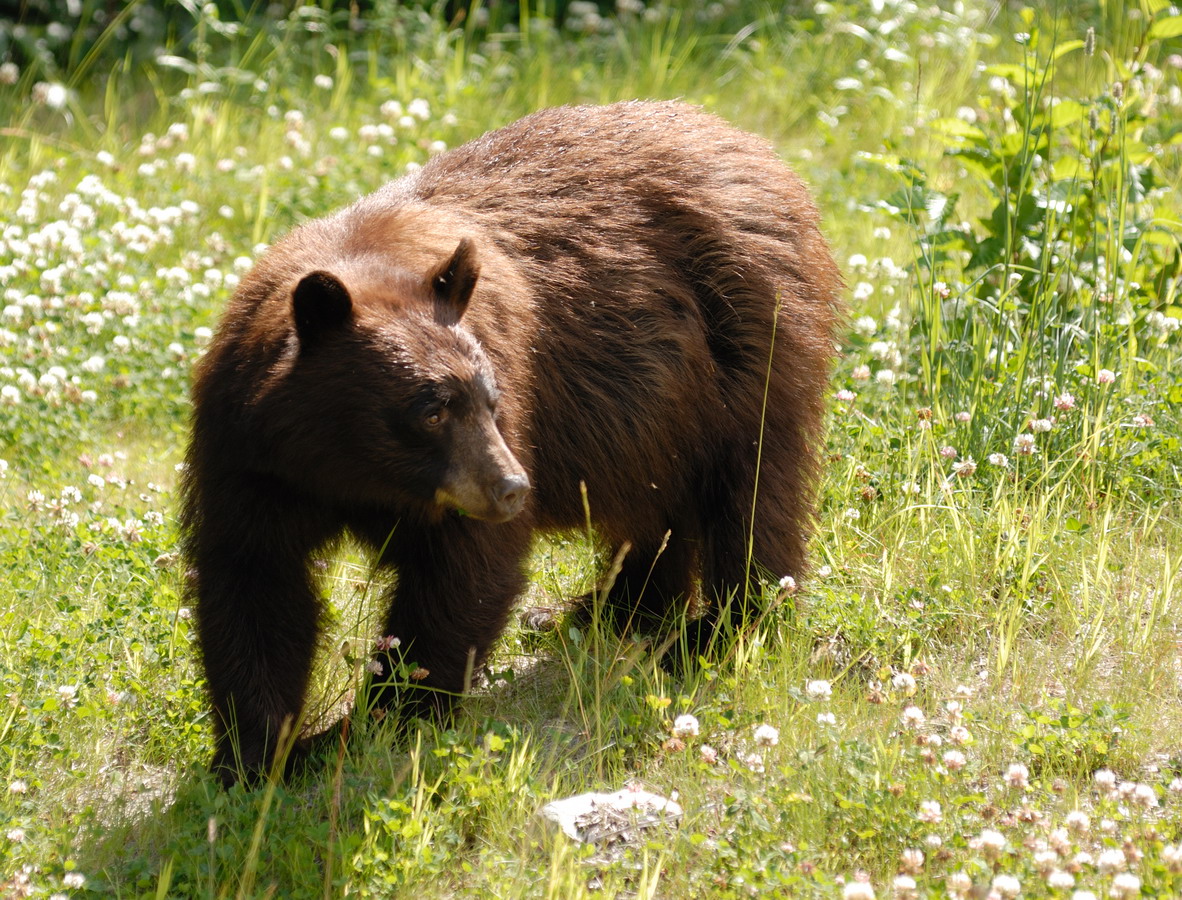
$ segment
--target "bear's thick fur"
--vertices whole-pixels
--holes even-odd
[[[182,521],[216,732],[215,766],[231,781],[237,766],[253,774],[269,765],[282,724],[300,718],[323,610],[311,565],[313,554],[346,531],[367,545],[396,573],[382,635],[398,636],[402,652],[429,672],[421,683],[444,705],[485,657],[525,584],[523,568],[535,531],[579,528],[585,521],[582,483],[597,532],[611,546],[631,545],[608,601],[617,617],[660,616],[701,589],[707,630],[716,624],[719,597],[738,596],[730,608],[741,614],[752,583],[751,560],[774,576],[803,574],[841,282],[805,187],[764,142],[686,104],[636,102],[541,111],[445,154],[336,214],[301,225],[269,249],[239,287],[196,374]],[[377,690],[378,703],[407,702]]]

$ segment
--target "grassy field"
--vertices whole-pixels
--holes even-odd
[[[1032,4],[893,0],[772,4],[727,0],[707,6],[622,3],[617,13],[574,2],[560,26],[542,11],[474,13],[448,29],[439,14],[377,3],[366,22],[309,5],[280,20],[221,21],[213,4],[166,29],[133,4],[113,23],[89,22],[85,42],[49,28],[43,50],[0,70],[0,895],[15,897],[617,897],[1165,897],[1182,895],[1182,478],[1182,302],[1182,16],[1164,0]],[[513,627],[452,726],[395,742],[388,723],[366,722],[331,770],[300,784],[221,792],[206,772],[211,732],[176,548],[176,470],[186,442],[188,378],[223,304],[263,244],[457,144],[544,105],[683,97],[769,138],[813,187],[850,290],[852,312],[836,374],[813,572],[794,593],[769,584],[769,611],[723,661],[674,680],[655,663],[644,636],[613,637],[594,625],[541,634]],[[331,716],[357,678],[377,627],[367,559],[348,549],[324,565],[334,615],[317,676],[317,712]],[[553,833],[535,814],[550,799],[632,784],[679,800],[681,819],[592,846]],[[593,585],[604,564],[584,534],[538,544],[528,602],[553,606]],[[140,52],[155,26],[157,52]]]

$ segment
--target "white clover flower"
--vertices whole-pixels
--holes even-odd
[[[991,829],[985,829],[974,842],[989,860],[996,860],[1002,853],[1006,845],[1006,839],[1001,833]]]
[[[839,402],[848,403],[856,399],[857,395],[856,393],[847,389],[840,389],[835,396]]]
[[[367,662],[365,669],[369,672],[375,675],[380,676],[384,674],[384,667],[381,661],[374,659],[372,659]]]
[[[779,580],[778,585],[780,590],[788,594],[794,594],[797,590],[797,583],[794,577],[790,575],[785,575]]]
[[[13,843],[20,843],[24,841],[26,834],[25,829],[17,827],[9,830],[6,834],[8,840]]]
[[[943,758],[943,762],[946,768],[951,772],[956,772],[962,769],[967,762],[966,758],[962,752],[955,750],[949,750],[944,753]]]
[[[779,733],[777,728],[767,724],[761,724],[755,728],[753,738],[756,744],[759,746],[769,747],[777,745],[779,741]]]
[[[855,321],[853,327],[855,332],[865,337],[870,337],[877,331],[878,325],[875,319],[869,316],[862,316]]]
[[[905,873],[917,874],[921,872],[925,861],[925,857],[923,852],[916,848],[904,849],[900,857],[900,867]]]
[[[868,365],[863,364],[854,368],[851,373],[851,377],[856,381],[867,381],[872,376]]]
[[[64,707],[68,709],[76,706],[78,689],[76,685],[64,685],[57,688],[56,692]]]
[[[1157,808],[1158,802],[1156,794],[1152,786],[1145,784],[1137,784],[1132,793],[1132,799],[1135,804],[1146,809],[1150,809]]]
[[[1093,779],[1097,788],[1105,792],[1111,792],[1115,790],[1117,782],[1116,776],[1111,770],[1105,769],[1100,769],[1094,774]]]
[[[819,725],[826,726],[837,726],[837,721],[835,715],[831,712],[824,712],[817,715],[816,720]]]
[[[1037,848],[1033,855],[1033,862],[1036,870],[1045,877],[1055,868],[1059,861],[1059,854],[1053,850],[1046,846],[1041,846],[1043,842],[1039,841],[1036,845]]]
[[[855,286],[853,290],[853,297],[855,301],[863,301],[869,298],[874,292],[874,287],[871,283],[864,281],[860,281]]]
[[[1019,433],[1014,440],[1013,450],[1017,455],[1024,456],[1032,456],[1036,452],[1035,439],[1033,433]]]
[[[1051,431],[1053,427],[1053,422],[1049,419],[1041,418],[1043,419],[1034,419],[1030,421],[1030,428],[1032,432],[1036,434],[1041,433],[1046,433]]]
[[[1111,370],[1107,369],[1100,369],[1096,377],[1097,384],[1102,385],[1108,385],[1114,383],[1116,379],[1115,373]]]
[[[15,779],[9,784],[8,789],[9,793],[18,795],[22,795],[26,793],[28,789],[27,782],[22,779]]]
[[[1124,853],[1121,849],[1111,848],[1102,852],[1096,859],[1095,863],[1098,870],[1103,873],[1107,874],[1124,871],[1127,867],[1127,859]]]
[[[1071,874],[1062,870],[1056,869],[1047,874],[1047,886],[1053,890],[1066,890],[1074,887],[1075,879]]]
[[[893,896],[899,900],[914,900],[917,896],[917,883],[913,877],[906,875],[897,875],[893,881],[892,888]]]
[[[830,682],[826,680],[811,680],[806,683],[805,690],[806,696],[813,701],[819,701],[828,700],[832,694],[832,687]]]
[[[992,465],[1001,468],[1007,468],[1009,464],[1008,457],[1004,454],[995,452],[990,454],[987,458],[987,461]]]
[[[703,744],[700,748],[699,753],[701,760],[708,765],[713,765],[717,762],[718,756],[717,750],[709,745]]]
[[[1110,891],[1111,896],[1118,898],[1133,898],[1139,896],[1141,892],[1141,880],[1136,876],[1128,872],[1117,874],[1113,879]]]
[[[1164,845],[1161,852],[1162,862],[1171,873],[1176,874],[1182,873],[1182,844]]]
[[[86,881],[85,876],[78,872],[67,872],[62,879],[63,886],[68,888],[79,889],[83,887]]]
[[[972,457],[966,457],[965,459],[956,461],[952,465],[953,474],[959,477],[969,477],[976,473],[977,468],[977,464]]]
[[[18,66],[14,63],[10,61],[0,64],[0,84],[7,85],[11,85],[16,84],[20,76],[20,71]]]
[[[945,884],[949,895],[955,898],[965,898],[973,888],[973,882],[971,876],[963,872],[955,872],[947,875],[945,880]]]
[[[672,728],[672,736],[678,738],[697,737],[700,733],[700,727],[699,720],[691,714],[686,713],[678,716],[674,721]]]
[[[1019,895],[1021,891],[1021,882],[1016,877],[1006,874],[999,874],[994,879],[992,885],[993,889],[1003,898],[1007,900],[1011,900]]]
[[[910,729],[917,729],[923,726],[926,720],[926,716],[920,708],[911,704],[905,708],[901,715],[901,720],[904,727]]]
[[[313,82],[316,87],[323,90],[327,90],[332,89],[334,82],[332,76],[325,74],[319,74],[314,77]]]
[[[878,384],[886,386],[893,386],[896,382],[896,373],[891,369],[885,368],[880,370],[875,374],[875,379]]]
[[[59,110],[65,107],[69,98],[68,91],[64,85],[57,83],[38,82],[33,87],[31,96],[34,102],[44,105],[54,110]]]
[[[852,270],[860,270],[866,268],[868,262],[867,257],[863,254],[858,253],[851,255],[848,259],[848,267]]]
[[[752,753],[744,755],[740,755],[741,762],[751,771],[756,774],[763,774],[765,770],[763,759],[761,755],[757,753]]]
[[[898,672],[892,678],[892,687],[907,696],[913,696],[917,690],[917,683],[914,677],[908,672]]]
[[[1082,835],[1087,833],[1090,829],[1090,819],[1087,814],[1079,810],[1073,810],[1066,815],[1064,820],[1066,827],[1074,833]]]
[[[1009,766],[1005,775],[1005,780],[1008,786],[1015,789],[1024,790],[1029,787],[1029,770],[1024,764],[1018,763],[1014,763]]]
[[[932,800],[926,800],[921,802],[919,811],[917,816],[920,821],[933,824],[942,821],[942,810],[941,805],[938,801]]]
[[[425,121],[430,118],[430,108],[428,103],[425,99],[415,98],[407,105],[407,113],[423,121]]]
[[[875,900],[875,893],[872,886],[869,882],[867,877],[860,874],[853,881],[849,881],[844,885],[842,895],[843,900]]]

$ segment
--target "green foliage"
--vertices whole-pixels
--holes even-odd
[[[1130,718],[1129,709],[1096,702],[1088,713],[1058,698],[1052,698],[1043,709],[1023,709],[1025,722],[1018,727],[1016,734],[1018,746],[1027,753],[1034,764],[1033,771],[1042,774],[1086,775],[1104,767]]]

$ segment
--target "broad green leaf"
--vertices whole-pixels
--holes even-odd
[[[985,141],[985,136],[981,129],[961,119],[954,117],[944,117],[932,121],[928,126],[935,134],[947,137],[978,140]]]
[[[1087,111],[1083,105],[1073,100],[1064,100],[1052,107],[1050,113],[1050,120],[1053,127],[1062,128],[1080,121],[1086,117]]]
[[[996,64],[986,67],[987,74],[998,75],[1008,79],[1017,85],[1021,85],[1033,79],[1033,72],[1029,67],[1019,64]]]
[[[1052,54],[1052,60],[1057,60],[1068,53],[1084,46],[1084,41],[1078,39],[1065,42],[1056,46]]]
[[[1182,36],[1182,15],[1175,15],[1154,21],[1150,27],[1148,34],[1150,40],[1164,39]]]

